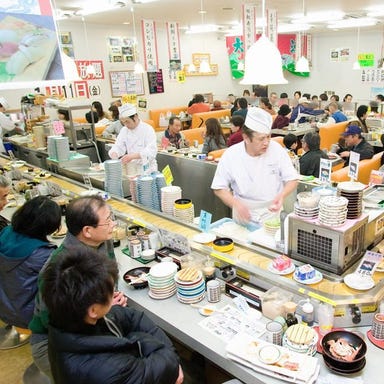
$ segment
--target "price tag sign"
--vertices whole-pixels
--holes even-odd
[[[61,121],[53,121],[53,128],[55,135],[60,135],[65,133],[64,123]]]
[[[200,214],[199,227],[202,231],[207,232],[209,231],[212,218],[212,214],[206,211],[202,210],[201,209]]]
[[[360,154],[356,152],[351,151],[350,153],[349,162],[349,167],[348,176],[352,179],[357,180],[358,176],[358,167],[360,158]]]
[[[320,182],[325,183],[330,183],[331,179],[331,161],[327,159],[320,159],[320,169],[319,174]]]
[[[170,184],[174,181],[171,169],[169,165],[168,165],[162,170],[163,176],[164,174],[165,180],[167,185],[172,185]]]

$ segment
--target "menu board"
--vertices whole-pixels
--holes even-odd
[[[109,72],[111,88],[112,97],[120,97],[125,94],[133,94],[140,95],[144,94],[144,85],[143,78],[142,74],[135,74],[134,71],[130,71],[111,71]]]
[[[164,89],[163,74],[161,69],[155,72],[147,72],[149,89],[150,94],[160,93],[164,93]]]

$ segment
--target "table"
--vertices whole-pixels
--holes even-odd
[[[285,136],[289,134],[293,134],[298,137],[303,137],[306,133],[311,132],[315,132],[315,128],[311,127],[311,125],[309,124],[300,124],[298,127],[292,130],[287,128],[288,129],[275,129],[271,130],[271,134],[274,135],[278,135]]]

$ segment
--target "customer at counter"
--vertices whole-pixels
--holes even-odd
[[[102,384],[123,383],[128,384],[145,383],[162,384],[160,383],[179,384],[183,383],[183,374],[178,357],[170,340],[160,328],[142,312],[134,309],[112,306],[112,298],[114,287],[118,279],[117,265],[91,248],[75,248],[63,250],[60,260],[47,266],[42,276],[44,284],[42,293],[50,314],[49,337],[49,356],[54,380],[56,384],[78,383]]]
[[[343,135],[345,139],[345,143],[348,149],[339,153],[339,154],[343,159],[345,161],[345,165],[348,165],[350,153],[350,151],[356,152],[360,154],[360,160],[368,159],[372,158],[374,154],[374,150],[371,144],[368,143],[362,135],[362,129],[356,125],[348,125]]]
[[[109,151],[108,153],[111,159],[121,159],[122,163],[125,164],[134,161],[150,172],[157,171],[157,164],[156,160],[157,150],[157,144],[156,135],[152,126],[140,120],[139,115],[138,117],[136,106],[128,103],[119,107],[120,119],[124,126],[118,135],[115,143]]]
[[[2,175],[0,175],[0,212],[4,209],[8,202],[7,198],[10,192],[11,180]],[[0,215],[0,231],[9,224],[9,220],[4,217]]]
[[[221,126],[219,122],[216,118],[210,118],[206,120],[206,129],[203,146],[202,153],[208,154],[209,152],[225,148],[227,148],[226,141]]]
[[[328,157],[320,148],[320,135],[315,132],[309,132],[304,135],[302,142],[302,147],[305,153],[299,158],[300,170],[300,175],[319,177],[320,161],[322,159],[328,159]]]
[[[243,134],[244,142],[233,145],[225,151],[218,165],[211,187],[216,195],[228,206],[232,208],[234,220],[244,225],[252,220],[258,220],[259,212],[263,212],[267,209],[273,212],[277,212],[281,209],[284,199],[296,188],[299,175],[294,168],[286,150],[278,143],[270,140],[272,118],[270,114],[257,107],[249,109],[243,128]]]
[[[193,99],[193,103],[187,109],[188,114],[200,113],[203,112],[209,112],[210,110],[211,109],[209,104],[205,103],[204,96],[201,94],[196,94],[194,98]]]
[[[244,118],[241,116],[233,116],[231,119],[231,133],[227,141],[227,146],[229,147],[233,145],[243,141],[242,128],[244,124]]]
[[[61,253],[74,247],[95,249],[99,253],[114,260],[114,252],[112,240],[112,235],[116,222],[113,217],[111,209],[101,197],[97,196],[85,196],[72,200],[69,204],[66,210],[66,223],[68,230],[67,234],[63,242],[60,246],[51,256],[48,260],[46,265],[49,265],[60,260]],[[51,372],[48,357],[48,342],[47,335],[49,314],[41,295],[43,287],[43,282],[40,274],[38,282],[39,291],[36,297],[34,314],[29,326],[32,332],[31,341],[32,356],[37,367],[48,376],[51,377]],[[113,304],[118,305],[125,306],[127,302],[126,297],[120,292],[115,291],[113,297]]]
[[[189,147],[189,141],[185,140],[181,131],[182,127],[182,123],[180,119],[180,118],[173,116],[169,119],[168,127],[164,132],[164,138],[168,140],[169,145],[176,147],[177,149],[185,147]]]
[[[112,114],[113,122],[112,122],[108,125],[107,125],[102,134],[102,136],[106,138],[111,136],[112,135],[118,135],[123,127],[123,125],[120,120],[120,118],[119,107],[115,105],[111,105],[109,109],[109,110]]]

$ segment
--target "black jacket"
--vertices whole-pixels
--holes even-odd
[[[171,342],[162,330],[158,327],[143,313],[132,309],[118,306],[113,306],[107,316],[120,330],[122,338],[113,334],[104,319],[100,319],[95,326],[87,326],[82,334],[68,333],[53,327],[49,327],[49,357],[53,376],[56,384],[140,384],[174,384],[179,374],[179,359],[175,352]]]
[[[319,149],[320,150],[312,150],[307,152],[302,155],[299,161],[300,167],[300,175],[319,177],[320,159],[325,158],[323,159],[328,159],[328,157],[323,151]]]

